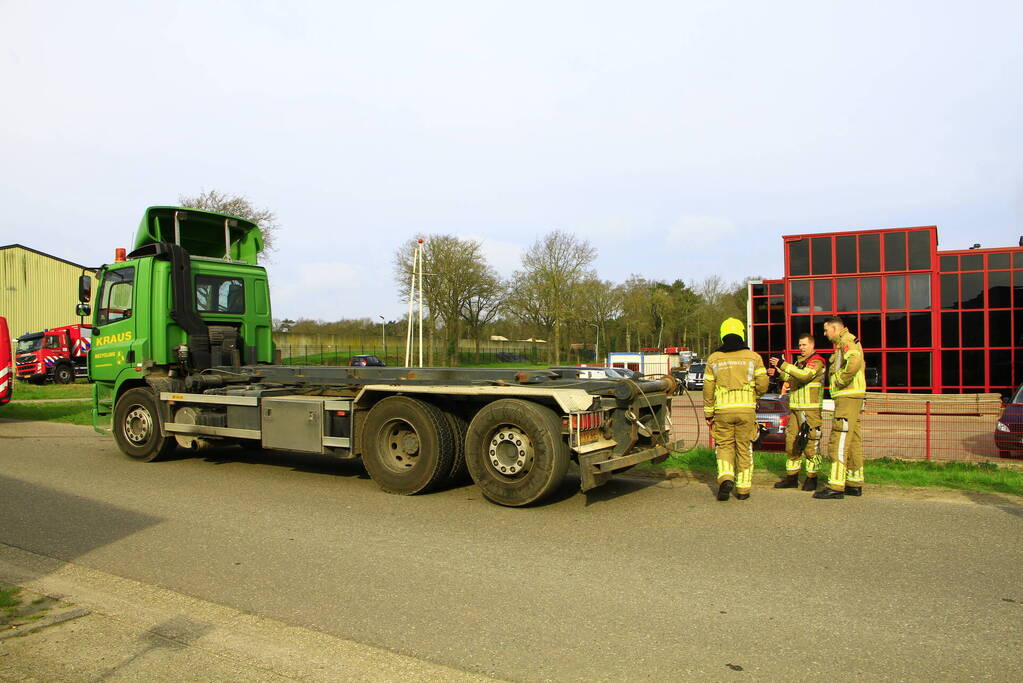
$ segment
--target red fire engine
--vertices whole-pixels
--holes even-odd
[[[13,389],[13,380],[11,356],[11,346],[6,319],[0,316],[0,405],[8,403],[11,397]]]
[[[87,362],[88,352],[91,346],[91,329],[89,325],[74,324],[45,330],[41,332],[22,335],[18,340],[16,351],[17,377],[22,380],[40,383],[50,380],[62,384],[72,383],[77,376],[88,376]]]

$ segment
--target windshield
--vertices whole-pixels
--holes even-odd
[[[705,368],[705,364],[695,364],[690,367],[689,372],[700,373],[704,372]]]
[[[42,336],[30,339],[19,340],[16,349],[16,353],[25,353],[35,351],[41,348],[43,339]]]
[[[1023,384],[1017,390],[1013,398],[1012,403],[1017,404],[1023,404]]]

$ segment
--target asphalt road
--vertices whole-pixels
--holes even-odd
[[[1023,618],[1023,508],[1000,497],[976,494],[971,502],[919,499],[868,487],[863,498],[820,502],[801,491],[755,488],[749,501],[716,502],[708,485],[619,479],[584,496],[573,476],[547,506],[511,510],[487,503],[471,486],[413,498],[382,494],[357,464],[323,461],[311,456],[225,449],[159,463],[137,464],[118,453],[111,440],[78,426],[0,421],[0,543],[467,671],[513,680],[603,680],[892,678],[903,679],[1017,678]]]

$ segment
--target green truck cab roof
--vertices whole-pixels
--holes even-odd
[[[152,243],[167,242],[178,244],[192,256],[196,256],[231,260],[256,265],[258,256],[263,249],[262,235],[256,224],[243,218],[209,211],[184,207],[156,206],[147,208],[136,235],[134,250]]]

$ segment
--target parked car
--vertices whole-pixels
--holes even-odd
[[[622,367],[614,367],[610,368],[620,375],[625,378],[632,379],[639,379],[644,377],[643,373],[628,368]]]
[[[685,374],[685,385],[688,390],[702,389],[704,382],[705,363],[695,363],[690,365]]]
[[[788,393],[782,395],[769,393],[763,395],[757,399],[756,417],[760,432],[754,448],[777,447],[785,448],[785,433],[790,414]]]
[[[1006,458],[1013,457],[1019,457],[1023,452],[1023,384],[1014,393],[1009,403],[1004,406],[1002,415],[997,422],[994,434],[994,440],[1000,457]]]
[[[385,363],[380,360],[376,355],[368,354],[361,355],[352,356],[349,362],[349,366],[365,367],[368,366],[384,367]]]

